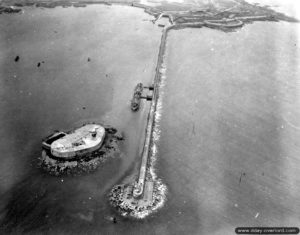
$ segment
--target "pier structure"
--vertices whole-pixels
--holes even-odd
[[[169,30],[173,29],[194,28],[206,27],[226,31],[231,31],[243,27],[246,23],[250,23],[254,21],[276,21],[283,20],[293,22],[299,22],[294,19],[278,14],[277,15],[272,11],[268,12],[259,8],[247,8],[247,6],[240,6],[241,14],[237,14],[228,10],[222,10],[214,9],[212,13],[210,8],[207,13],[206,10],[190,11],[166,11],[141,4],[137,4],[133,3],[132,6],[142,8],[148,13],[156,17],[152,22],[155,24],[160,18],[165,17],[169,18],[170,25],[158,25],[163,27],[157,62],[155,75],[153,85],[149,90],[153,90],[152,96],[139,96],[139,99],[145,99],[151,102],[146,126],[145,137],[141,158],[140,167],[136,181],[115,186],[112,190],[110,196],[110,202],[123,216],[127,215],[139,218],[143,218],[164,205],[165,197],[165,193],[166,189],[162,182],[153,175],[151,170],[152,166],[150,160],[150,155],[152,157],[153,135],[155,124],[155,116],[157,109],[157,105],[159,97],[159,89],[161,81],[164,77],[164,58],[166,47],[166,41]]]
[[[226,28],[238,28],[244,25],[243,21],[250,20],[265,20],[269,18],[266,16],[257,16],[239,17],[235,17],[230,19],[212,20],[207,20],[200,22],[179,23],[175,23],[172,16],[172,12],[167,13],[162,13],[158,16],[154,22],[160,18],[164,16],[169,17],[171,25],[164,27],[162,34],[157,63],[155,76],[153,84],[153,92],[152,99],[147,121],[145,141],[144,144],[141,159],[141,163],[138,178],[134,185],[133,192],[133,197],[137,199],[144,197],[146,180],[147,168],[149,160],[150,150],[152,143],[152,137],[155,121],[155,113],[157,108],[157,104],[159,96],[159,87],[161,79],[163,68],[163,61],[165,52],[167,35],[170,29],[178,29],[190,27],[195,27],[199,28],[203,27]],[[236,22],[233,24],[227,24],[232,22]],[[147,194],[152,191],[147,190]]]
[[[155,76],[153,84],[153,92],[151,104],[150,109],[148,116],[146,130],[146,135],[142,153],[141,162],[138,179],[134,186],[133,192],[133,196],[136,198],[142,197],[142,194],[144,193],[145,181],[146,181],[147,165],[149,160],[150,150],[152,142],[152,135],[154,127],[155,121],[155,113],[157,108],[157,104],[159,96],[159,86],[161,79],[163,68],[163,60],[165,52],[167,35],[170,29],[178,29],[188,27],[197,27],[199,28],[205,26],[209,27],[209,22],[194,22],[192,23],[173,24],[164,28],[162,34],[157,63]],[[240,27],[240,24],[233,27]],[[162,17],[162,14],[158,17],[158,18]],[[232,22],[235,19],[231,19]],[[224,23],[222,20],[220,23]],[[216,20],[215,24],[218,23]]]
[[[153,84],[153,92],[151,104],[150,109],[147,120],[146,135],[143,149],[142,154],[140,170],[138,179],[134,187],[133,192],[133,196],[136,198],[141,197],[144,191],[147,169],[147,164],[149,160],[150,150],[152,141],[152,137],[155,121],[155,114],[157,107],[157,103],[159,96],[159,86],[161,78],[161,72],[163,61],[163,56],[165,52],[166,42],[167,33],[171,26],[163,29],[159,51],[157,64],[155,76]]]

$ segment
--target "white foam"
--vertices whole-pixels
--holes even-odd
[[[166,69],[167,71],[165,60],[165,55],[163,55],[163,60],[161,66],[158,71],[159,71],[160,80],[159,87],[159,98],[157,101],[154,119],[154,123],[152,135],[152,139],[151,152],[149,160],[149,169],[148,169],[155,186],[155,190],[154,197],[156,197],[157,203],[152,207],[148,209],[141,211],[137,211],[133,210],[130,214],[132,216],[139,219],[142,219],[155,212],[165,204],[166,200],[167,190],[167,186],[163,183],[161,179],[157,177],[156,170],[155,166],[157,161],[157,157],[159,156],[158,145],[160,139],[161,133],[160,126],[160,122],[163,110],[163,106],[162,102],[164,93],[164,87],[166,83]],[[124,212],[123,215],[126,216],[128,212]]]

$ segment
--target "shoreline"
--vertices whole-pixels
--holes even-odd
[[[170,26],[165,27],[163,30],[157,63],[156,72],[153,84],[154,88],[153,97],[147,121],[146,134],[143,152],[141,159],[141,164],[137,181],[133,183],[129,184],[118,185],[113,188],[109,197],[112,205],[124,216],[129,216],[137,218],[143,218],[156,211],[163,206],[166,199],[167,188],[165,187],[160,179],[155,179],[165,188],[161,191],[149,190],[147,185],[153,181],[155,185],[156,181],[152,179],[157,177],[150,173],[154,171],[154,165],[150,163],[151,160],[156,159],[156,151],[153,157],[153,148],[157,149],[153,139],[153,134],[156,123],[156,113],[159,96],[159,89],[165,71],[164,62],[165,50],[168,33],[171,29],[180,29],[190,27],[194,27],[198,28],[205,27],[222,30],[234,29],[243,27],[247,23],[255,21],[280,21],[272,15],[262,15],[244,16],[216,19],[209,19],[202,22],[191,22],[176,24],[173,14],[167,13],[162,13],[154,19],[154,23],[164,16],[169,18]],[[148,201],[144,199],[150,197],[157,199],[157,204],[147,203],[147,207],[138,205],[140,201]],[[237,22],[234,24],[227,24],[232,22]]]
[[[153,134],[157,123],[156,118],[159,95],[161,82],[165,72],[164,61],[166,42],[169,30],[174,29],[176,30],[191,27],[196,28],[207,27],[224,31],[241,28],[247,23],[251,23],[255,21],[278,21],[282,20],[290,22],[300,22],[297,20],[266,8],[256,6],[240,1],[240,10],[236,12],[236,9],[226,10],[218,9],[214,7],[210,7],[204,10],[192,11],[174,11],[162,10],[156,7],[141,4],[137,2],[113,1],[109,2],[105,1],[80,1],[69,3],[65,1],[54,2],[46,1],[34,1],[35,3],[23,1],[23,3],[18,3],[18,7],[26,6],[24,4],[41,8],[53,8],[57,6],[68,7],[84,7],[88,4],[123,5],[145,9],[144,12],[155,17],[154,24],[162,17],[168,17],[171,25],[164,27],[161,39],[154,81],[153,82],[154,87],[153,98],[148,115],[146,130],[138,177],[137,181],[115,186],[112,190],[112,194],[110,196],[110,200],[113,206],[117,207],[121,214],[128,215],[138,218],[143,218],[162,207],[165,201],[167,191],[166,187],[154,172],[154,165],[157,155],[153,138]],[[131,206],[132,201],[132,205],[143,201],[147,201],[139,207]],[[129,196],[129,202],[124,203],[123,198]],[[122,197],[122,200],[118,200],[118,196]],[[145,186],[150,184],[149,188]],[[159,198],[157,202],[156,198]]]
[[[59,0],[54,1],[46,0],[0,0],[0,10],[0,14],[5,12],[8,8],[8,13],[17,13],[21,11],[24,6],[32,6],[40,8],[54,8],[58,6],[65,7],[84,7],[97,4],[104,5],[121,5],[134,7],[144,9],[145,12],[155,17],[169,17],[171,22],[176,24],[202,22],[205,20],[219,20],[236,18],[240,20],[269,20],[295,22],[299,22],[299,20],[293,17],[290,17],[282,13],[277,12],[265,6],[260,6],[246,2],[245,0],[236,0],[229,3],[218,3],[218,8],[215,4],[201,3],[199,1],[199,5],[195,5],[183,2],[175,6],[171,3],[167,2],[163,2],[154,6],[152,5],[143,4],[139,1],[131,0],[128,1],[124,0],[102,0],[89,1],[79,0],[75,1]],[[5,10],[1,13],[1,9]],[[265,19],[261,19],[262,15]]]

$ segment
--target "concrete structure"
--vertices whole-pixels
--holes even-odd
[[[142,160],[139,175],[138,181],[136,182],[135,187],[133,191],[133,196],[137,198],[137,197],[141,197],[143,193],[145,184],[145,180],[147,169],[148,158],[151,145],[153,128],[154,126],[155,113],[157,105],[157,103],[159,95],[159,84],[161,77],[161,70],[163,62],[163,56],[165,52],[166,40],[168,30],[172,28],[172,26],[164,28],[162,36],[161,41],[158,57],[157,65],[156,70],[156,74],[154,80],[153,93],[152,100],[147,122],[146,135],[143,151],[142,156]]]
[[[59,158],[66,159],[70,159],[76,156],[81,156],[99,149],[102,145],[105,135],[105,130],[102,126],[95,124],[88,124],[79,128],[72,132],[67,134],[62,132],[59,133],[59,135],[55,134],[47,139],[48,140],[44,141],[43,146],[47,145],[46,147],[50,146],[50,150],[52,155]],[[51,142],[51,137],[54,141],[50,144],[49,141]]]
[[[169,17],[171,25],[163,29],[157,64],[155,77],[154,80],[154,86],[152,100],[150,110],[148,117],[146,131],[146,136],[143,150],[142,155],[142,160],[138,179],[134,186],[133,195],[136,198],[141,197],[144,191],[146,175],[147,169],[148,157],[151,145],[153,128],[156,109],[157,103],[159,96],[159,84],[161,79],[163,63],[163,57],[165,52],[166,42],[167,35],[169,30],[174,29],[178,29],[190,27],[195,27],[200,28],[206,26],[206,27],[225,28],[238,28],[243,26],[244,24],[243,20],[261,20],[266,19],[266,16],[250,16],[242,18],[243,17],[229,19],[215,20],[207,20],[200,22],[196,22],[175,24],[171,12],[166,13],[164,12],[159,15],[155,21],[164,16]],[[233,24],[229,23],[236,22]]]

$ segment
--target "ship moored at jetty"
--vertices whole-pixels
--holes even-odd
[[[153,91],[154,87],[150,85],[151,86],[143,86],[143,84],[142,83],[138,83],[135,88],[134,91],[133,97],[131,101],[131,110],[134,111],[138,111],[140,107],[141,99],[144,99],[148,101],[151,101],[153,95],[146,95],[148,94],[143,95],[143,91],[144,89],[148,89],[149,91]]]
[[[99,124],[93,124],[86,124],[80,127],[67,132],[58,131],[45,138],[42,143],[42,155],[40,159],[40,166],[52,174],[59,175],[65,173],[77,173],[90,171],[96,169],[104,160],[110,156],[114,156],[119,153],[118,142],[123,139],[122,135],[113,127],[105,127]]]
[[[131,101],[131,110],[134,111],[138,111],[140,107],[140,100],[142,95],[143,89],[143,85],[142,83],[138,83],[135,88],[134,91],[133,97]]]

